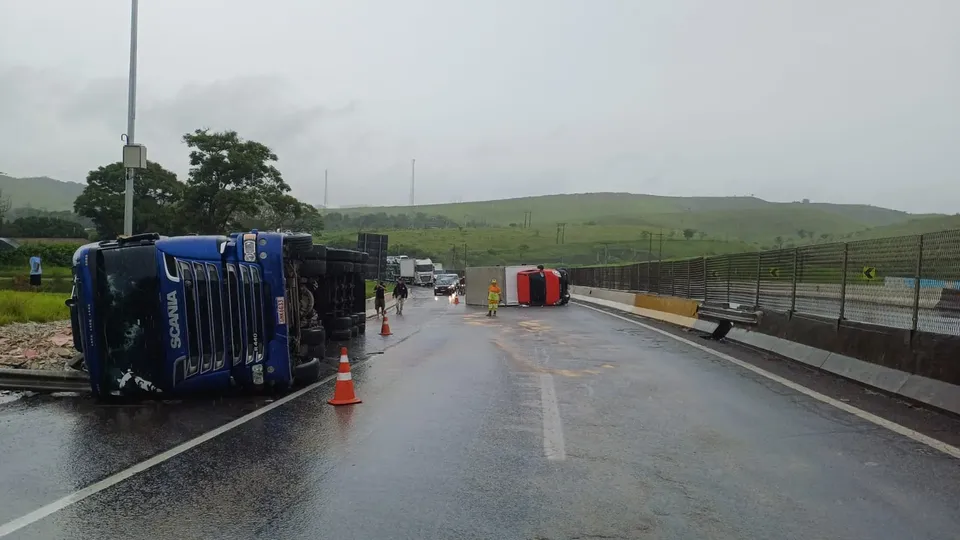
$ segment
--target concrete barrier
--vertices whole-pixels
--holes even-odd
[[[728,339],[796,361],[890,393],[900,395],[915,401],[960,415],[960,386],[950,383],[859,359],[741,327],[734,327],[727,335]],[[702,332],[712,332],[716,327],[715,323],[688,316],[690,300],[666,297],[655,300],[656,295],[575,286],[571,286],[571,297],[574,301],[606,307],[683,327],[695,329]]]

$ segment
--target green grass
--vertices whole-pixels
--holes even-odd
[[[20,322],[46,322],[69,319],[69,311],[63,302],[68,298],[68,294],[52,293],[39,293],[20,291],[0,290],[0,326]]]
[[[72,271],[70,267],[43,266],[43,278],[72,278]],[[29,267],[0,267],[0,278],[12,278],[20,276],[29,276]]]
[[[931,216],[914,218],[900,223],[877,227],[853,233],[844,239],[854,240],[869,239],[922,234],[951,230],[960,229],[960,215],[946,216],[942,215]]]

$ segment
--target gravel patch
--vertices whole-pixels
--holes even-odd
[[[15,323],[0,327],[0,368],[30,369],[37,370],[68,370],[68,364],[78,353],[73,348],[70,320],[46,323]]]

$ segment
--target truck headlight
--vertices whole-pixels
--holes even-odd
[[[256,244],[254,238],[245,238],[243,242],[244,261],[249,262],[256,262]],[[245,235],[248,236],[254,236],[252,235]]]

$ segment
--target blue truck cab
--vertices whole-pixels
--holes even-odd
[[[319,317],[301,311],[305,281],[299,269],[325,250],[313,244],[310,234],[251,231],[226,235],[164,237],[153,233],[83,245],[73,256],[74,291],[69,302],[75,347],[82,353],[95,396],[190,393],[197,391],[225,391],[232,388],[285,390],[298,383],[307,384],[319,379],[325,334]]]

